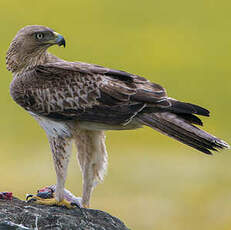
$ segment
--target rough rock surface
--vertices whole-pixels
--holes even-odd
[[[118,219],[112,216],[105,212],[97,210],[90,209],[76,208],[71,210],[64,207],[47,206],[27,203],[16,198],[11,199],[13,200],[0,200],[0,230],[15,230],[28,229],[41,230],[45,229],[60,230],[102,230],[128,230],[128,228]]]

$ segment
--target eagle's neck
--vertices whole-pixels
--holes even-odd
[[[44,64],[47,63],[56,62],[60,59],[47,52],[47,48],[43,49],[33,50],[33,52],[30,52],[26,54],[23,51],[23,56],[20,55],[20,53],[16,52],[16,49],[14,49],[14,46],[11,46],[8,51],[6,57],[6,61],[7,69],[13,73],[15,75],[19,75],[24,72],[33,69],[35,66]]]

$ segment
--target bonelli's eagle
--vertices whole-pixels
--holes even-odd
[[[6,57],[7,69],[12,72],[14,77],[10,89],[11,95],[17,104],[29,112],[39,123],[46,133],[52,150],[57,179],[54,197],[47,199],[36,196],[32,197],[33,201],[41,204],[56,205],[64,205],[68,207],[72,207],[70,202],[64,199],[64,189],[68,164],[71,152],[72,141],[74,141],[78,150],[78,158],[83,178],[83,193],[80,206],[88,207],[92,191],[95,185],[103,179],[107,166],[107,157],[104,130],[122,130],[135,129],[144,125],[152,128],[202,152],[208,154],[219,149],[228,148],[228,144],[195,126],[203,124],[198,115],[209,116],[209,111],[196,105],[175,100],[167,96],[165,89],[161,86],[137,75],[92,64],[65,61],[47,52],[48,47],[55,45],[65,46],[64,38],[53,30],[44,26],[33,25],[25,27],[18,31],[10,46]]]

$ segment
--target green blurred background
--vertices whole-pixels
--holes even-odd
[[[105,0],[71,0],[67,1],[53,0],[40,1],[22,0],[0,0],[0,54],[1,69],[0,102],[1,106],[0,171],[1,178],[0,191],[13,191],[15,196],[25,198],[25,193],[34,193],[38,188],[55,183],[55,176],[52,159],[45,133],[30,115],[14,103],[9,94],[9,85],[13,77],[5,68],[5,54],[12,39],[20,28],[29,24],[41,24],[52,28],[63,35],[67,42],[66,50],[55,46],[49,50],[67,60],[76,60],[93,63],[138,74],[166,87],[170,96],[185,101],[198,104],[211,110],[211,118],[203,118],[207,130],[231,143],[230,129],[231,95],[231,26],[231,1],[199,0],[190,1],[178,0],[115,1]],[[197,229],[210,230],[231,230],[231,159],[230,150],[215,154],[213,157],[207,156],[147,128],[136,131],[107,132],[107,147],[109,154],[109,168],[104,184],[97,187],[92,198],[92,208],[104,210],[122,219],[131,229],[146,230],[156,229],[161,230],[193,230]],[[76,194],[81,196],[81,177],[79,168],[76,162],[76,150],[74,150],[69,169],[66,187]]]

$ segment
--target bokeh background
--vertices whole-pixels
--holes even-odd
[[[230,1],[202,0],[189,1],[179,0],[148,0],[144,1],[136,0],[99,1],[91,0],[42,0],[38,1],[24,0],[0,0],[0,55],[1,69],[0,98],[1,112],[0,127],[1,131],[0,146],[0,191],[12,191],[14,195],[24,199],[26,193],[35,193],[38,188],[55,183],[55,176],[52,159],[45,133],[30,115],[14,103],[9,94],[9,87],[12,77],[5,67],[5,54],[11,41],[18,30],[27,24],[42,24],[50,27],[65,36],[67,43],[66,50],[55,46],[49,50],[64,59],[94,63],[138,74],[166,87],[170,96],[183,101],[199,104],[211,110],[211,118],[203,118],[207,130],[231,143],[230,123],[231,103],[231,28]],[[231,151],[225,151],[209,157],[147,128],[135,131],[107,132],[107,147],[109,154],[109,168],[104,184],[97,186],[92,198],[92,208],[104,210],[124,221],[126,225],[132,229],[145,230],[157,229],[162,230],[193,230],[197,229],[210,230],[231,230]],[[76,150],[74,149],[69,169],[66,187],[77,195],[81,195],[81,175],[76,159]]]

